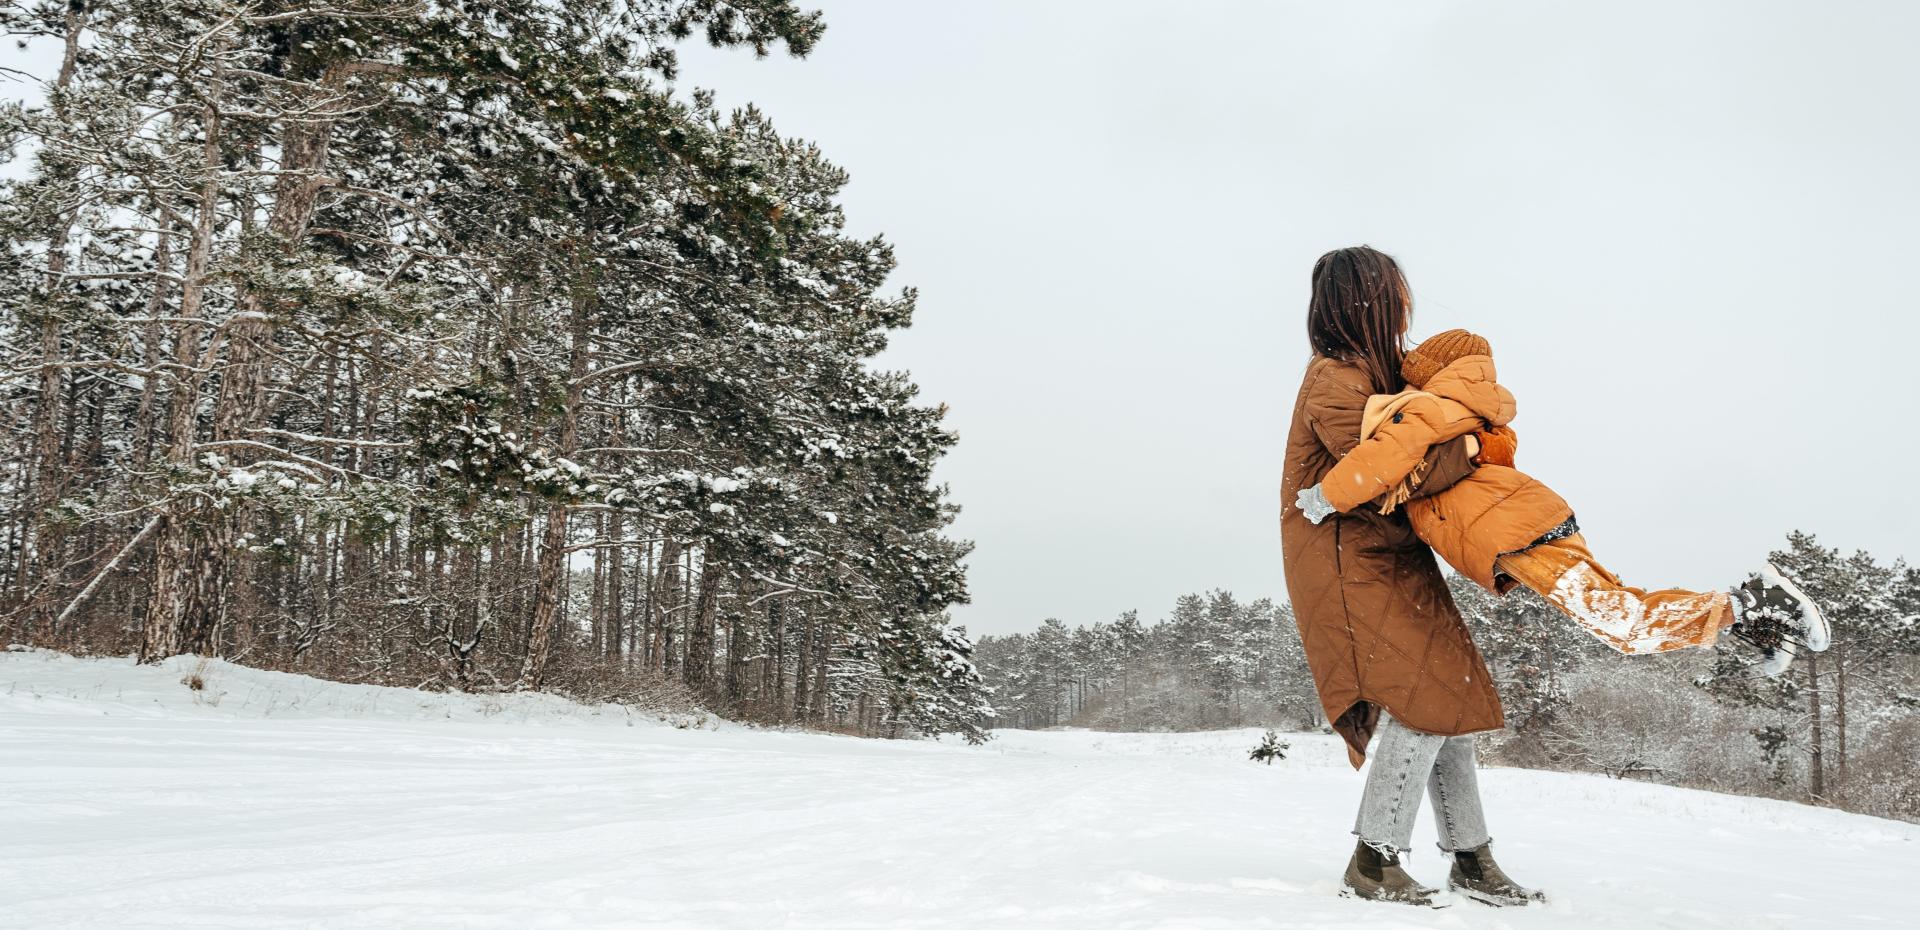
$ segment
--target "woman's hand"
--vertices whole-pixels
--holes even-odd
[[[1334,509],[1322,492],[1320,485],[1316,485],[1300,490],[1296,496],[1296,506],[1311,524],[1319,524],[1328,516],[1334,513]]]

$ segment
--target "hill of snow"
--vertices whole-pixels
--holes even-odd
[[[988,747],[878,741],[649,718],[615,707],[584,707],[543,695],[471,696],[352,686],[207,662],[198,693],[181,683],[200,663],[180,658],[157,668],[38,652],[0,653],[0,928],[286,927],[438,928],[644,927],[1389,928],[1861,928],[1911,926],[1910,885],[1920,867],[1920,826],[1789,804],[1555,773],[1492,769],[1483,776],[1498,854],[1510,871],[1555,896],[1544,908],[1497,911],[1466,901],[1432,912],[1338,897],[1360,782],[1331,736],[1294,734],[1292,757],[1269,768],[1245,760],[1257,733],[1139,734],[1002,732]],[[1444,862],[1428,846],[1416,852],[1409,868],[1429,883],[1444,879]]]

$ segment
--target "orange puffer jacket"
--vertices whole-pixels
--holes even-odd
[[[1457,358],[1416,390],[1370,398],[1363,432],[1367,437],[1321,479],[1322,494],[1342,513],[1381,497],[1385,511],[1399,504],[1405,493],[1402,482],[1411,477],[1417,484],[1427,448],[1482,429],[1505,426],[1517,412],[1513,395],[1498,383],[1492,357],[1480,355]],[[1514,468],[1485,464],[1440,493],[1404,502],[1407,516],[1416,534],[1459,572],[1488,590],[1504,593],[1513,583],[1497,579],[1493,564],[1500,554],[1523,549],[1571,516],[1569,504],[1550,488]]]

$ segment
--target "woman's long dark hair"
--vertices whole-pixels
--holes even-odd
[[[1405,387],[1400,368],[1404,357],[1404,339],[1411,310],[1411,296],[1404,276],[1393,258],[1368,246],[1356,246],[1327,252],[1314,264],[1308,320],[1309,343],[1317,354],[1354,363],[1370,374],[1375,393],[1396,393]]]

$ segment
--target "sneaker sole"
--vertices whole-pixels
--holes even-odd
[[[1771,562],[1763,563],[1763,573],[1770,583],[1776,584],[1801,603],[1808,626],[1806,645],[1812,652],[1825,652],[1831,644],[1831,632],[1828,624],[1815,602]]]

